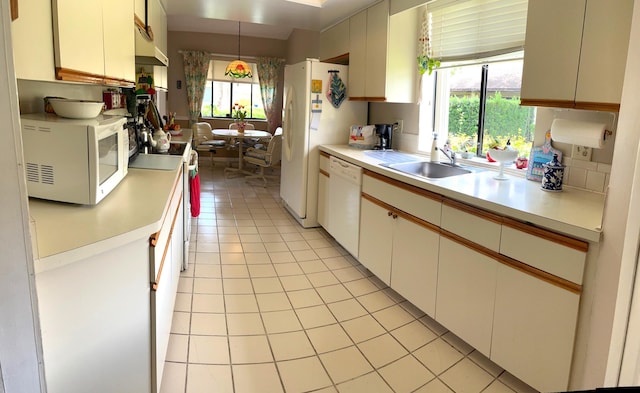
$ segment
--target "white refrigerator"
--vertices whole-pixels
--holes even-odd
[[[320,62],[316,60],[307,60],[303,62],[285,66],[283,120],[283,148],[281,164],[281,180],[280,195],[286,208],[303,227],[318,227],[317,214],[319,159],[319,146],[325,144],[348,144],[351,125],[367,125],[368,102],[348,101],[348,66]],[[335,75],[341,80],[346,88],[346,95],[337,108],[332,102],[340,101],[340,84],[336,82]],[[331,89],[333,93],[332,98],[327,94]],[[334,83],[330,83],[332,77]]]

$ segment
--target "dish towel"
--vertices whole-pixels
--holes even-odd
[[[346,87],[344,83],[338,75],[338,71],[336,70],[329,71],[330,75],[329,84],[329,91],[327,92],[327,96],[332,105],[338,109],[346,97]]]
[[[190,174],[189,180],[190,184],[190,201],[191,206],[190,208],[192,217],[198,217],[200,213],[200,183],[199,174],[196,170],[192,170]]]

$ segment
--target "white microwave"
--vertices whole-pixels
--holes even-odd
[[[126,176],[128,169],[129,137],[128,131],[125,127],[126,119],[121,116],[101,116],[91,119],[67,119],[51,114],[41,113],[22,115],[21,121],[24,157],[28,196],[44,199],[86,205],[95,205],[108,195]]]

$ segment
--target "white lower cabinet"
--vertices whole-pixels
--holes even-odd
[[[440,244],[437,291],[437,299],[435,319],[459,337],[488,357],[490,356],[498,261],[449,238],[441,235]]]
[[[359,255],[358,258],[361,263],[387,285],[391,284],[392,236],[393,238],[393,220],[390,211],[366,198],[362,198],[361,202]]]
[[[538,391],[567,391],[570,376],[584,270],[588,252],[588,243],[521,222],[429,192],[370,171],[364,170],[361,200],[359,261],[383,282],[481,353]]]
[[[183,215],[182,192],[176,192],[173,197],[162,227],[158,233],[153,236],[150,251],[150,261],[152,265],[151,271],[156,274],[150,278],[152,283],[150,300],[151,316],[151,393],[159,392],[169,341],[175,301],[182,263],[183,249]],[[181,180],[176,184],[182,185]]]
[[[394,222],[393,245],[391,275],[391,287],[421,310],[431,316],[435,316],[439,247],[439,232],[437,228],[410,216],[398,215]]]
[[[580,295],[574,292],[558,286],[505,265],[498,266],[491,353],[491,359],[528,384],[543,392],[567,390],[572,358]]]
[[[361,235],[359,256],[360,262],[379,278],[420,309],[431,316],[435,314],[436,287],[437,279],[439,237],[438,228],[403,212],[390,208],[383,203],[364,196],[361,202]]]

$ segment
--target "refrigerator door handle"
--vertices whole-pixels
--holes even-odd
[[[293,101],[294,103],[294,91],[291,85],[288,89],[286,96],[285,110],[283,122],[283,130],[284,150],[287,161],[291,161],[293,148],[293,138],[291,134],[292,132],[291,128],[293,123],[292,118],[294,114]]]

